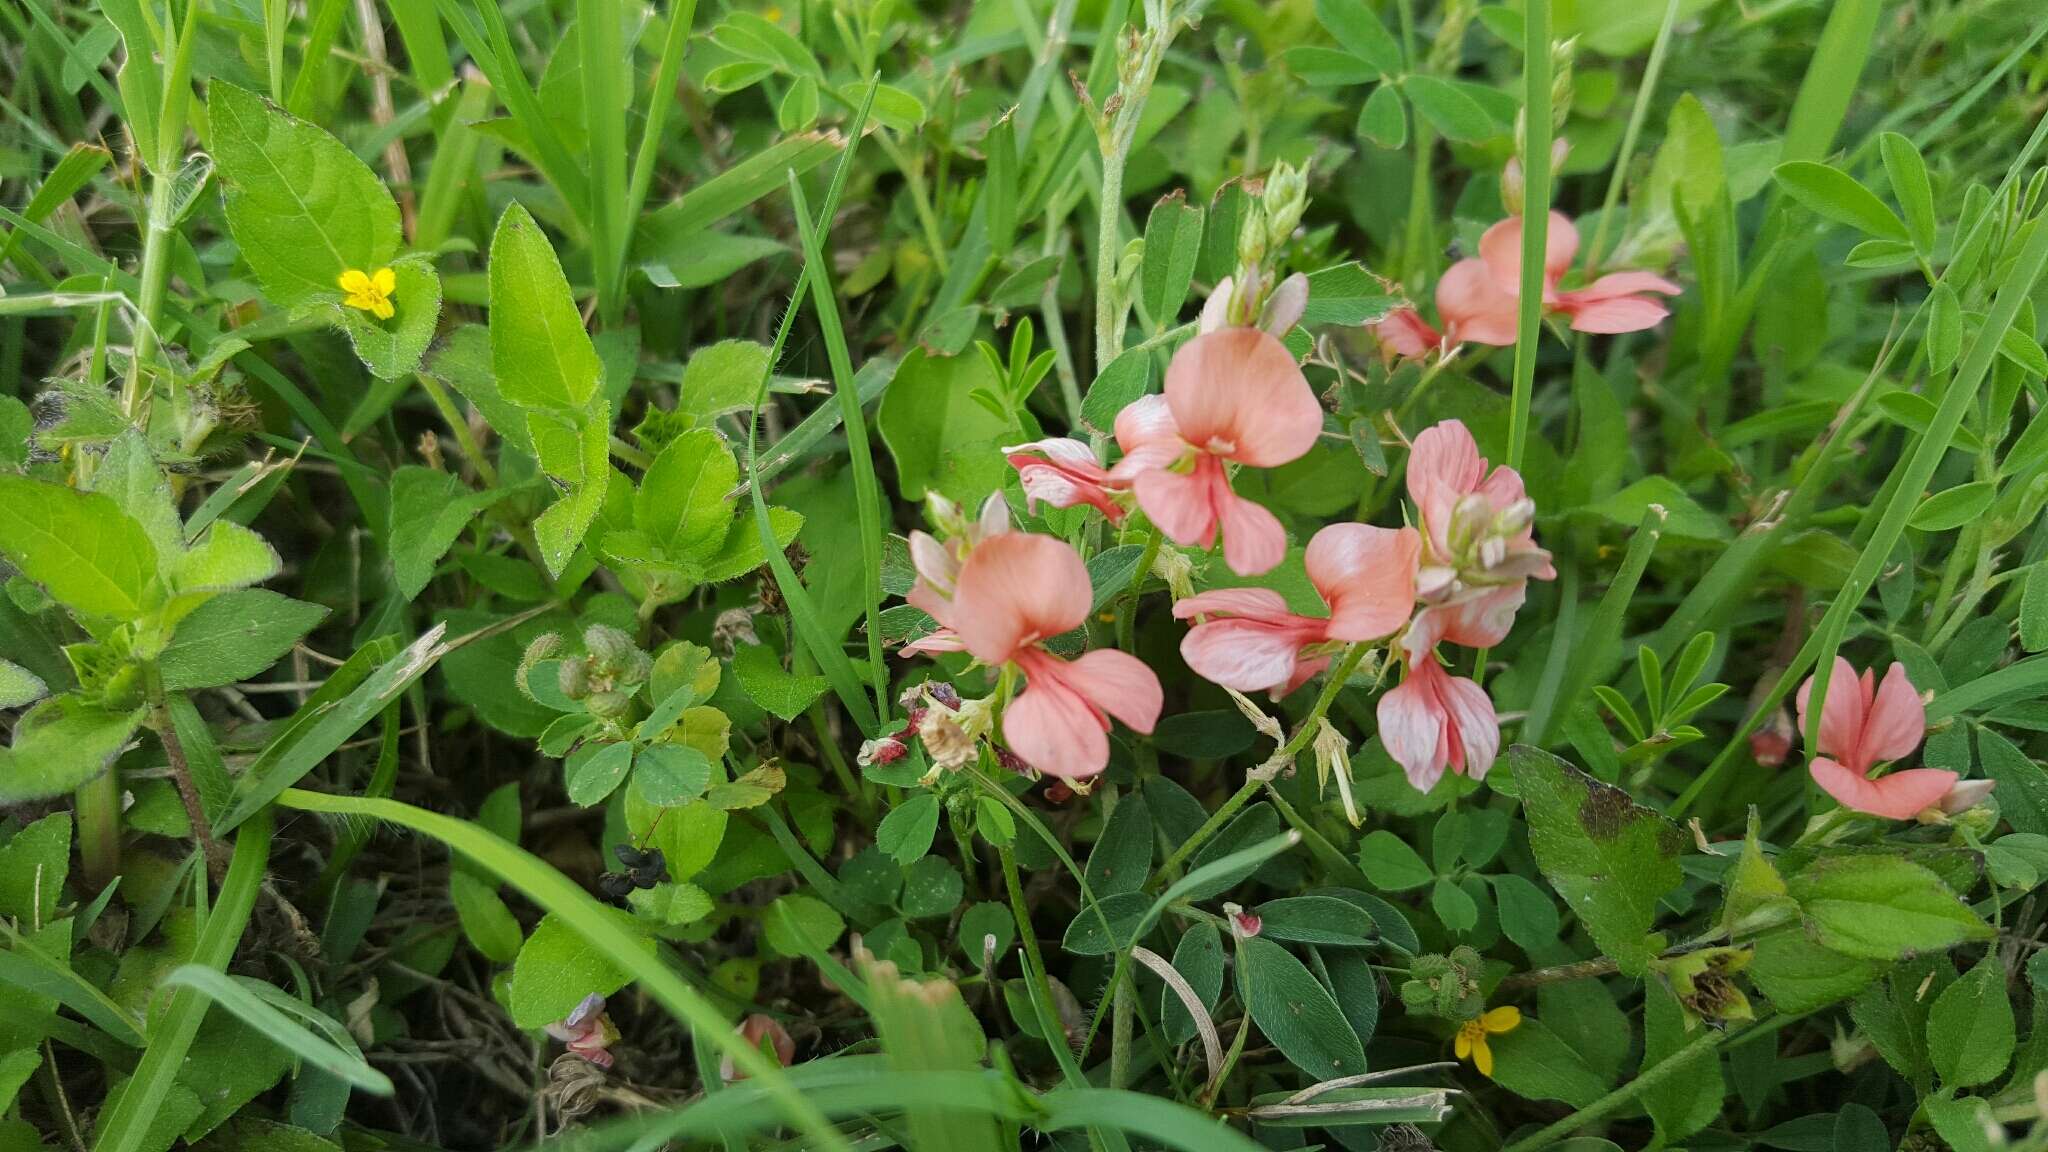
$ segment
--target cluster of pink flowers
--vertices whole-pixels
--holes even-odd
[[[1197,621],[1183,640],[1182,655],[1199,675],[1237,691],[1285,693],[1324,670],[1343,645],[1390,639],[1405,676],[1378,705],[1383,742],[1417,789],[1430,790],[1447,769],[1482,778],[1499,749],[1498,725],[1490,700],[1478,683],[1449,674],[1436,652],[1443,642],[1485,649],[1505,638],[1531,578],[1553,578],[1549,555],[1532,541],[1533,508],[1514,469],[1488,469],[1465,425],[1452,419],[1416,437],[1407,474],[1419,524],[1398,529],[1344,523],[1323,528],[1308,544],[1304,565],[1329,614],[1299,615],[1268,588],[1217,589],[1182,598],[1174,615]],[[1071,439],[1043,440],[1006,449],[1031,505],[1093,506],[1118,523],[1134,501],[1163,536],[1183,546],[1212,548],[1220,531],[1225,562],[1241,576],[1267,573],[1286,556],[1286,532],[1269,510],[1233,492],[1228,465],[1275,467],[1305,456],[1321,433],[1323,411],[1296,362],[1276,337],[1258,327],[1224,327],[1205,332],[1175,352],[1162,393],[1127,405],[1114,424],[1122,457],[1105,468],[1087,445]],[[1086,568],[1072,548],[1057,539],[1011,531],[1006,504],[996,495],[972,522],[955,517],[949,540],[914,532],[910,545],[919,580],[907,598],[941,626],[905,651],[969,651],[983,664],[1022,671],[1028,686],[1006,709],[1001,732],[1010,749],[1034,770],[1074,781],[1105,767],[1109,716],[1149,733],[1163,704],[1153,671],[1129,654],[1101,649],[1067,662],[1044,650],[1040,641],[1080,626],[1092,601]]]
[[[1383,745],[1419,791],[1431,790],[1447,769],[1482,779],[1499,751],[1498,723],[1490,699],[1477,682],[1448,673],[1436,652],[1442,642],[1485,649],[1503,641],[1525,596],[1527,579],[1555,577],[1548,553],[1533,543],[1533,509],[1519,475],[1510,467],[1489,470],[1464,424],[1448,419],[1416,436],[1408,465],[1408,484],[1421,526],[1395,530],[1356,524],[1328,525],[1311,540],[1304,558],[1309,579],[1330,610],[1328,617],[1294,614],[1277,593],[1260,589],[1217,589],[1182,600],[1174,610],[1181,618],[1204,618],[1184,637],[1181,653],[1198,675],[1240,691],[1288,692],[1324,668],[1338,645],[1396,637],[1391,649],[1405,668],[1404,680],[1380,699],[1377,712]]]
[[[1870,669],[1859,674],[1844,658],[1835,658],[1821,710],[1818,744],[1808,766],[1815,783],[1846,809],[1888,819],[1913,819],[1925,813],[1956,814],[1979,804],[1992,789],[1992,780],[1963,780],[1953,771],[1924,768],[1894,770],[1872,780],[1868,774],[1878,764],[1904,758],[1918,748],[1926,732],[1926,704],[1900,664],[1893,663],[1879,683]],[[1815,677],[1809,677],[1796,696],[1800,731],[1808,731],[1809,704]]]
[[[1430,325],[1414,307],[1395,310],[1376,325],[1382,346],[1394,355],[1419,359],[1434,351],[1469,343],[1511,347],[1517,340],[1523,227],[1519,217],[1510,217],[1491,226],[1482,236],[1479,256],[1458,261],[1440,278],[1435,295],[1442,330]],[[1675,283],[1645,271],[1623,271],[1602,276],[1583,288],[1563,291],[1560,286],[1576,257],[1579,241],[1577,230],[1568,218],[1554,211],[1548,216],[1542,309],[1548,314],[1566,317],[1573,330],[1599,334],[1634,332],[1652,327],[1668,316],[1668,307],[1652,294],[1675,295],[1681,290]]]

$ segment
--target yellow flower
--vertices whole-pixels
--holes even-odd
[[[391,298],[395,290],[395,275],[388,266],[371,274],[355,269],[345,270],[338,279],[340,287],[346,293],[343,303],[347,306],[371,313],[381,320],[391,319],[394,314]]]
[[[1454,1045],[1456,1056],[1461,1059],[1470,1059],[1481,1074],[1491,1078],[1493,1071],[1493,1058],[1487,1038],[1489,1034],[1499,1034],[1511,1031],[1521,1023],[1521,1014],[1515,1006],[1503,1006],[1487,1011],[1475,1019],[1467,1021],[1460,1026]]]

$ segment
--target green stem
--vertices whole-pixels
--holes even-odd
[[[1679,0],[1667,0],[1666,5],[1620,147],[1613,165],[1609,184],[1584,265],[1588,278],[1595,276],[1606,253],[1605,242],[1614,216],[1641,130],[1646,120],[1660,77],[1679,7]]]
[[[1291,738],[1268,762],[1283,765],[1292,761],[1311,741],[1318,721],[1326,714],[1339,692],[1370,646],[1361,643],[1352,645],[1338,664],[1330,673],[1314,705]],[[1255,770],[1240,788],[1185,841],[1177,847],[1153,874],[1146,887],[1154,887],[1187,860],[1268,782],[1268,778]]]
[[[192,0],[185,15],[161,97],[158,125],[158,155],[153,158],[149,211],[145,235],[137,319],[131,360],[123,392],[123,410],[132,423],[140,412],[144,396],[144,366],[154,359],[160,345],[158,327],[165,299],[175,222],[172,217],[177,170],[176,158],[183,142],[189,109],[191,60],[204,0]]]
[[[88,886],[94,891],[101,890],[118,876],[121,870],[121,813],[118,777],[114,769],[110,769],[78,788],[74,796],[75,812],[82,861]]]
[[[1524,65],[1525,79],[1522,162],[1524,177],[1522,244],[1517,337],[1511,398],[1508,467],[1520,469],[1527,435],[1536,356],[1541,333],[1549,209],[1551,200],[1550,152],[1552,143],[1550,28],[1549,0],[1526,0],[1525,9]]]

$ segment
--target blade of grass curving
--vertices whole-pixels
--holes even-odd
[[[368,1093],[387,1096],[396,1090],[388,1077],[367,1064],[361,1056],[347,1051],[298,1023],[239,981],[218,970],[199,964],[186,964],[174,970],[161,981],[161,987],[189,990],[232,1014],[301,1061]]]
[[[709,1002],[639,943],[587,892],[542,860],[468,821],[435,813],[396,801],[331,795],[287,788],[276,800],[280,806],[300,811],[383,820],[434,838],[520,892],[567,925],[642,984],[649,995],[694,1032],[716,1044],[749,1079],[760,1084],[785,1118],[808,1134],[818,1148],[849,1152],[846,1140],[804,1095],[794,1089],[782,1070],[739,1036]]]
[[[670,7],[668,28],[649,101],[641,140],[636,150],[626,195],[623,233],[618,239],[618,271],[621,276],[633,242],[633,230],[647,201],[669,111],[678,102],[673,98],[685,55],[697,0],[677,0]]]
[[[1744,725],[1740,727],[1721,752],[1674,802],[1668,814],[1675,818],[1683,813],[1711,781],[1737,756],[1748,736],[1770,715],[1809,669],[1816,669],[1816,690],[1825,698],[1826,680],[1849,617],[1858,610],[1882,569],[1978,393],[1998,352],[2003,333],[2010,327],[2048,263],[2048,227],[2035,226],[1996,294],[1990,314],[1950,383],[1935,414],[1904,467],[1897,471],[1899,481],[1874,530],[1821,622]],[[1807,748],[1816,747],[1817,730],[1807,733]],[[1820,713],[1816,709],[1810,719],[1817,729]]]
[[[858,677],[838,640],[827,632],[811,598],[774,538],[761,483],[750,483],[748,487],[765,554],[799,637],[818,663],[855,725],[868,736],[880,733],[880,719],[870,705]],[[759,456],[758,427],[774,371],[791,330],[813,267],[808,260],[785,311],[754,399],[747,426],[748,476],[755,475]],[[821,212],[821,219],[828,222],[836,210],[879,84],[879,75],[873,78],[849,128],[849,143],[836,166]]]
[[[11,950],[0,950],[0,982],[36,995],[50,998],[71,1009],[117,1042],[132,1048],[142,1048],[145,1044],[140,1022],[96,987],[77,975],[71,968],[48,957],[6,923],[0,921],[0,934],[7,936],[12,945]]]
[[[1551,149],[1552,145],[1550,11],[1549,0],[1527,0],[1524,9],[1524,56],[1525,78],[1522,163],[1525,178],[1522,214],[1522,242],[1517,331],[1511,393],[1508,467],[1521,468],[1528,428],[1535,364],[1541,332],[1548,223],[1551,198]]]
[[[1966,684],[1937,693],[1927,706],[1927,718],[1931,724],[1965,712],[1982,709],[2009,702],[2048,695],[2048,655],[2037,655],[2000,668]]]
[[[445,654],[474,638],[476,633],[443,644],[445,625],[439,625],[383,665],[344,698],[322,712],[295,740],[273,742],[238,781],[233,804],[219,823],[218,832],[230,831],[269,804],[280,792],[293,785],[386,708]]]
[[[1779,161],[1820,161],[1830,152],[1868,58],[1882,5],[1879,0],[1837,0],[1824,26],[1789,115]]]
[[[1032,1125],[1042,1131],[1056,1131],[1087,1126],[1109,1127],[1189,1152],[1257,1152],[1262,1146],[1227,1125],[1224,1121],[1175,1102],[1126,1090],[1099,1088],[1061,1088],[1049,1092],[1041,1099],[1050,1115]]]
[[[630,76],[630,59],[620,33],[620,0],[577,0],[584,121],[584,155],[589,182],[590,207],[588,218],[591,234],[599,318],[608,326],[618,323],[622,309],[623,266],[630,228],[626,214],[627,176],[625,122],[631,96],[621,76],[621,67]]]
[[[151,1030],[149,1043],[117,1103],[100,1117],[93,1152],[137,1152],[148,1136],[157,1113],[182,1068],[193,1039],[209,1007],[209,1001],[193,989],[175,989],[167,1009]],[[213,971],[225,970],[241,938],[265,874],[272,838],[272,824],[267,809],[245,823],[235,838],[233,854],[213,908],[206,916],[191,961]]]
[[[788,181],[815,311],[823,334],[846,435],[850,467],[853,471],[860,520],[867,644],[877,715],[886,724],[890,713],[887,667],[882,655],[880,622],[882,543],[885,517],[857,386],[829,268],[797,176],[791,172]]]
[[[533,145],[540,168],[580,219],[588,217],[589,193],[583,174],[543,111],[538,98],[522,69],[497,3],[485,2],[477,6],[486,26],[482,28],[453,0],[436,0],[443,16],[463,45]]]

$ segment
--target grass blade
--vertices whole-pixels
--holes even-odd
[[[307,1064],[347,1082],[350,1086],[378,1095],[392,1095],[394,1086],[388,1077],[366,1064],[359,1053],[350,1053],[293,1020],[240,981],[205,965],[189,964],[177,968],[163,979],[161,987],[187,989],[224,1009]]]

